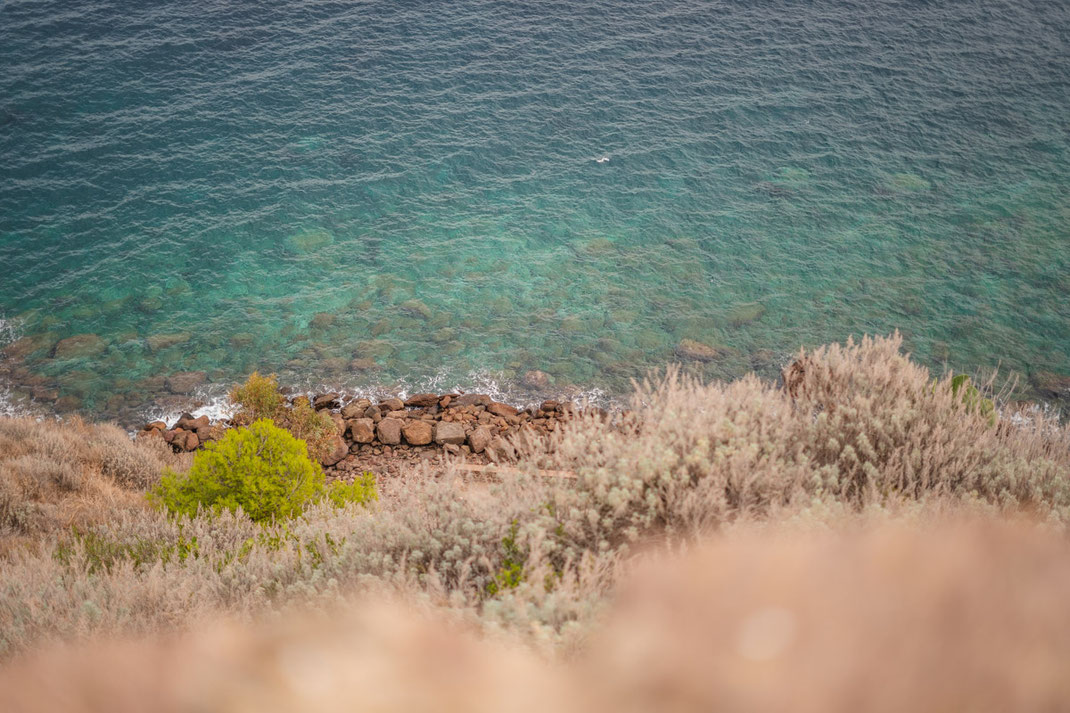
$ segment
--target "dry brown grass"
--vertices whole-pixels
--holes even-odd
[[[134,443],[119,427],[106,424],[89,424],[77,418],[65,421],[37,420],[29,418],[1,418],[0,423],[0,553],[34,537],[73,527],[84,528],[107,520],[116,510],[142,507],[140,493],[156,481],[165,465],[181,467],[182,463],[159,438]]]
[[[1070,708],[1070,547],[1064,537],[1029,524],[965,519],[929,512],[909,523],[884,516],[845,518],[822,532],[781,525],[740,527],[697,546],[683,556],[656,558],[629,576],[606,617],[580,652],[568,659],[541,657],[503,637],[487,638],[450,622],[434,610],[364,598],[320,615],[294,614],[250,625],[234,621],[210,624],[187,637],[123,641],[51,650],[17,661],[0,674],[5,709],[14,713],[62,710],[71,712],[182,711],[472,711],[780,711],[861,713],[871,711],[1052,711]]]

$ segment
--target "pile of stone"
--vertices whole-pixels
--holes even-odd
[[[438,446],[451,453],[484,454],[492,461],[508,460],[514,456],[510,436],[522,433],[543,434],[555,431],[559,425],[578,415],[572,404],[549,401],[522,409],[496,401],[483,394],[425,394],[416,394],[404,401],[395,397],[374,405],[369,399],[357,399],[346,404],[338,413],[345,425],[344,434],[352,452],[371,452],[377,455],[397,446]],[[318,396],[313,405],[324,409],[337,399],[337,394]]]
[[[226,426],[222,424],[211,424],[208,416],[202,416],[195,418],[190,413],[184,413],[172,428],[168,429],[164,421],[156,421],[146,424],[138,436],[143,437],[157,436],[161,437],[177,451],[194,451],[209,441],[219,439],[226,430]]]
[[[405,399],[391,398],[375,403],[366,397],[345,401],[339,393],[319,394],[310,400],[312,408],[329,413],[338,430],[336,447],[321,463],[329,469],[349,470],[360,467],[367,461],[393,457],[411,458],[421,451],[438,451],[498,463],[515,459],[514,444],[518,438],[544,437],[583,413],[571,403],[551,400],[521,408],[495,401],[486,394],[430,393],[417,394]],[[192,451],[221,436],[228,424],[211,424],[207,416],[197,418],[185,413],[171,429],[159,421],[145,425],[140,436],[160,436],[177,451]],[[594,409],[602,419],[608,415],[602,409]],[[308,398],[300,395],[293,400]]]

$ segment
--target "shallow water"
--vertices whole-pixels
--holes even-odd
[[[107,415],[163,398],[172,371],[205,370],[209,393],[257,368],[308,384],[510,388],[530,368],[549,372],[555,385],[620,392],[634,378],[673,359],[674,346],[685,337],[724,348],[727,357],[695,368],[709,378],[772,371],[797,347],[900,328],[912,353],[934,368],[1070,373],[1070,10],[1064,2],[850,3],[411,2],[120,3],[17,0],[0,5],[0,307],[10,342],[3,371],[14,396]],[[102,338],[81,355],[53,356],[58,339],[89,332]]]

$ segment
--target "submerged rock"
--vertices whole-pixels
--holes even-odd
[[[714,360],[721,356],[721,352],[716,348],[706,344],[690,339],[683,339],[677,345],[675,349],[675,353],[679,358],[687,360],[703,362],[709,362]]]
[[[355,358],[350,361],[348,365],[349,370],[359,372],[375,370],[378,366],[374,359],[366,358]]]
[[[166,387],[172,394],[189,395],[198,387],[205,383],[207,379],[207,374],[203,371],[189,371],[187,372],[177,372],[168,377],[166,383]]]
[[[333,237],[328,231],[321,229],[313,229],[294,234],[287,238],[287,245],[291,252],[303,255],[314,253],[333,244]]]
[[[408,300],[399,305],[400,310],[406,314],[426,320],[431,319],[433,314],[431,309],[427,305],[421,301],[413,299],[414,300]]]
[[[916,192],[927,191],[931,189],[931,183],[918,175],[906,172],[893,174],[887,182],[887,186],[894,190],[902,192]]]
[[[152,352],[156,352],[188,342],[191,338],[191,334],[187,332],[180,333],[158,334],[149,336],[146,340],[148,347]]]
[[[229,341],[232,348],[237,349],[242,349],[251,346],[255,340],[255,336],[251,333],[243,332],[241,333],[237,333],[231,336]]]
[[[0,352],[8,359],[24,359],[32,353],[39,350],[50,350],[56,345],[56,338],[52,333],[46,332],[44,333],[24,336],[4,347]]]
[[[726,316],[729,323],[734,327],[740,327],[753,322],[760,320],[764,314],[766,310],[765,306],[757,302],[753,302],[739,305],[728,312]]]
[[[309,322],[309,327],[315,329],[326,329],[334,325],[336,318],[334,314],[327,312],[321,312],[315,314]]]
[[[549,388],[552,382],[550,375],[543,371],[539,370],[528,370],[522,378],[522,383],[526,388],[534,390],[543,390]]]
[[[54,347],[53,354],[56,358],[64,359],[97,356],[107,350],[107,344],[102,338],[95,334],[79,334],[59,341]]]
[[[437,330],[431,334],[430,338],[433,343],[438,344],[444,344],[456,338],[456,330],[449,327],[444,327]]]

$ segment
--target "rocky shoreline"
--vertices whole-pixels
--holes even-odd
[[[349,479],[367,470],[380,474],[396,472],[401,465],[450,455],[474,463],[510,463],[516,458],[515,443],[522,439],[545,438],[569,421],[587,415],[593,415],[607,422],[614,420],[611,413],[596,406],[579,407],[568,401],[547,400],[523,407],[496,401],[484,393],[420,393],[404,399],[393,397],[376,402],[364,397],[348,399],[337,391],[313,396],[295,396],[289,399],[291,407],[304,399],[317,411],[327,412],[335,426],[329,453],[320,459],[329,478]],[[163,420],[146,423],[137,438],[161,438],[177,452],[191,452],[220,437],[235,424],[228,418],[214,422],[206,415],[197,417],[185,412],[171,428]]]

